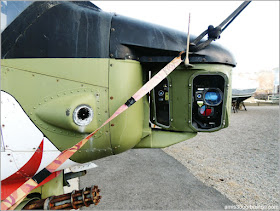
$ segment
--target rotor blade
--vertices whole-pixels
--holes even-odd
[[[227,22],[227,25],[221,30],[224,31],[225,27],[226,29],[228,25],[243,11],[251,2],[252,1],[245,1],[230,15],[219,25],[222,28]]]

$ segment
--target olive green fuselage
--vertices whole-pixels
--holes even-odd
[[[5,59],[1,61],[1,89],[10,94],[17,100],[32,121],[57,148],[61,151],[71,147],[97,128],[104,122],[144,84],[147,73],[143,69],[141,63],[137,61],[127,60],[84,58],[75,59],[71,58],[59,58],[49,59]],[[190,70],[181,65],[167,77],[169,82],[170,125],[160,130],[152,129],[149,125],[151,106],[151,119],[153,114],[153,105],[150,105],[148,96],[144,97],[115,119],[101,129],[88,143],[72,156],[71,160],[81,163],[120,153],[132,148],[162,148],[194,137],[198,131],[192,124],[192,115],[193,89],[192,84],[194,78],[198,75],[221,75],[225,81],[222,121],[222,126],[209,131],[215,131],[228,126],[229,122],[231,95],[231,66],[220,64],[195,64]],[[78,126],[73,120],[73,112],[78,105],[86,105],[91,107],[93,111],[93,120],[86,126]]]

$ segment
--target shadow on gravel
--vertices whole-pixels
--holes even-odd
[[[80,189],[92,185],[98,185],[101,190],[101,194],[102,198],[100,204],[83,209],[115,210],[119,209],[124,210],[144,210],[148,209],[153,210],[177,210],[181,209],[188,210],[200,209],[215,210],[223,210],[226,205],[233,205],[233,203],[223,195],[213,188],[207,186],[198,180],[179,162],[159,149],[134,149],[119,155],[109,157],[96,161],[96,165],[100,166],[95,169],[89,170],[87,175],[80,178]]]

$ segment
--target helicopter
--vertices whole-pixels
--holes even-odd
[[[231,22],[250,2],[243,2],[239,8],[217,27],[209,26],[198,38],[176,30],[115,14],[105,12],[91,2],[85,1],[46,1],[24,2],[8,1],[1,3],[1,11],[6,19],[7,23],[1,34],[1,206],[5,209],[77,209],[83,206],[97,205],[101,199],[99,187],[94,185],[84,189],[64,194],[63,189],[69,179],[84,175],[88,169],[96,167],[95,160],[121,153],[133,148],[163,148],[192,138],[199,132],[214,132],[228,127],[231,113],[231,73],[236,64],[234,57],[228,50],[213,42]],[[135,98],[137,92],[168,68],[168,73],[149,89],[142,93],[143,97]],[[175,61],[177,65],[169,65],[171,61]],[[126,107],[117,114],[118,108]],[[64,173],[65,169],[69,169],[71,173]],[[47,167],[56,166],[52,171]],[[207,34],[209,39],[203,39]]]

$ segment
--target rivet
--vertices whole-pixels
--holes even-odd
[[[111,54],[110,53],[110,57],[113,57],[115,55]]]
[[[111,96],[110,99],[113,100],[113,96]]]
[[[169,86],[170,87],[172,87],[171,83]]]
[[[110,64],[110,67],[114,66],[112,65],[114,64]]]
[[[173,119],[170,119],[171,122],[173,122]]]
[[[115,28],[111,28],[111,31],[114,32],[115,30]]]
[[[191,123],[191,120],[189,120],[188,123]]]
[[[112,128],[114,125],[115,124],[111,124]]]
[[[189,84],[189,87],[191,87],[191,84]]]
[[[58,82],[59,82],[59,79],[55,80]]]

